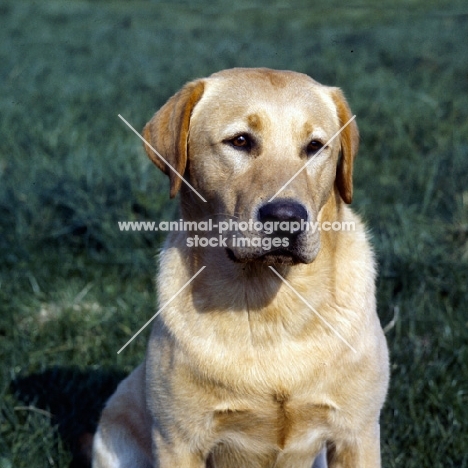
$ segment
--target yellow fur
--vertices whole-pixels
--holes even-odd
[[[298,261],[275,262],[255,248],[232,248],[230,259],[223,248],[187,247],[187,237],[195,233],[176,232],[170,233],[160,257],[160,273],[157,280],[159,304],[164,305],[203,265],[206,269],[159,315],[154,324],[145,362],[121,384],[103,412],[94,447],[94,467],[227,468],[310,468],[321,450],[326,450],[329,468],[376,468],[380,467],[379,416],[388,385],[388,359],[385,339],[375,309],[375,262],[361,219],[346,205],[352,199],[352,167],[358,144],[358,128],[353,122],[283,190],[280,197],[301,202],[313,222],[355,222],[355,231],[320,231],[301,234],[297,249]],[[208,218],[246,220],[256,217],[260,206],[268,201],[307,161],[303,149],[311,138],[329,139],[352,115],[340,90],[326,87],[301,74],[260,69],[232,69],[188,84],[164,106],[145,127],[144,137],[205,197],[206,204],[146,147],[149,157],[171,177],[171,196],[180,190],[182,219],[200,222]],[[234,135],[253,134],[257,145],[247,154],[225,143]],[[270,265],[289,283],[294,291],[270,270]]]

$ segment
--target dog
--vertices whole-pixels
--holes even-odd
[[[195,231],[181,230],[171,232],[161,253],[157,289],[161,311],[154,322],[145,361],[121,383],[102,413],[93,446],[93,468],[153,467],[164,468],[374,468],[381,467],[379,415],[387,393],[389,369],[387,344],[376,313],[374,257],[363,222],[350,208],[353,192],[353,163],[359,144],[358,129],[341,89],[322,85],[306,75],[289,71],[238,68],[223,71],[188,83],[160,109],[143,129],[146,154],[169,177],[171,198],[180,193],[181,221],[193,224]],[[223,227],[222,233],[204,230],[207,222]],[[329,229],[347,224],[355,229]]]

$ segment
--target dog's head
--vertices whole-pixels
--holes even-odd
[[[320,248],[320,230],[316,222],[332,221],[341,202],[351,203],[353,188],[352,180],[353,163],[358,147],[358,131],[347,103],[340,89],[321,85],[304,74],[266,69],[231,69],[187,84],[162,107],[144,128],[145,148],[150,159],[170,177],[170,194],[173,198],[180,190],[182,215],[185,220],[202,221],[212,218],[214,224],[229,223],[223,234],[229,238],[226,251],[231,259],[238,262],[260,261],[266,263],[311,263],[315,258]]]

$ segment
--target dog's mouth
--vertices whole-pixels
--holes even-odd
[[[253,262],[268,265],[282,264],[283,265],[294,265],[302,263],[309,263],[298,254],[289,250],[282,248],[266,252],[260,255],[256,255],[245,257],[238,257],[231,248],[226,248],[227,255],[232,262],[241,263],[249,263]]]

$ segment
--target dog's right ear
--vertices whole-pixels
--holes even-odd
[[[179,191],[182,182],[181,178],[184,174],[187,163],[187,146],[191,115],[195,106],[202,96],[204,91],[204,81],[198,80],[187,84],[177,93],[168,100],[166,104],[162,107],[146,125],[143,130],[143,137],[146,142],[144,146],[148,156],[170,179],[170,195],[172,199]]]

